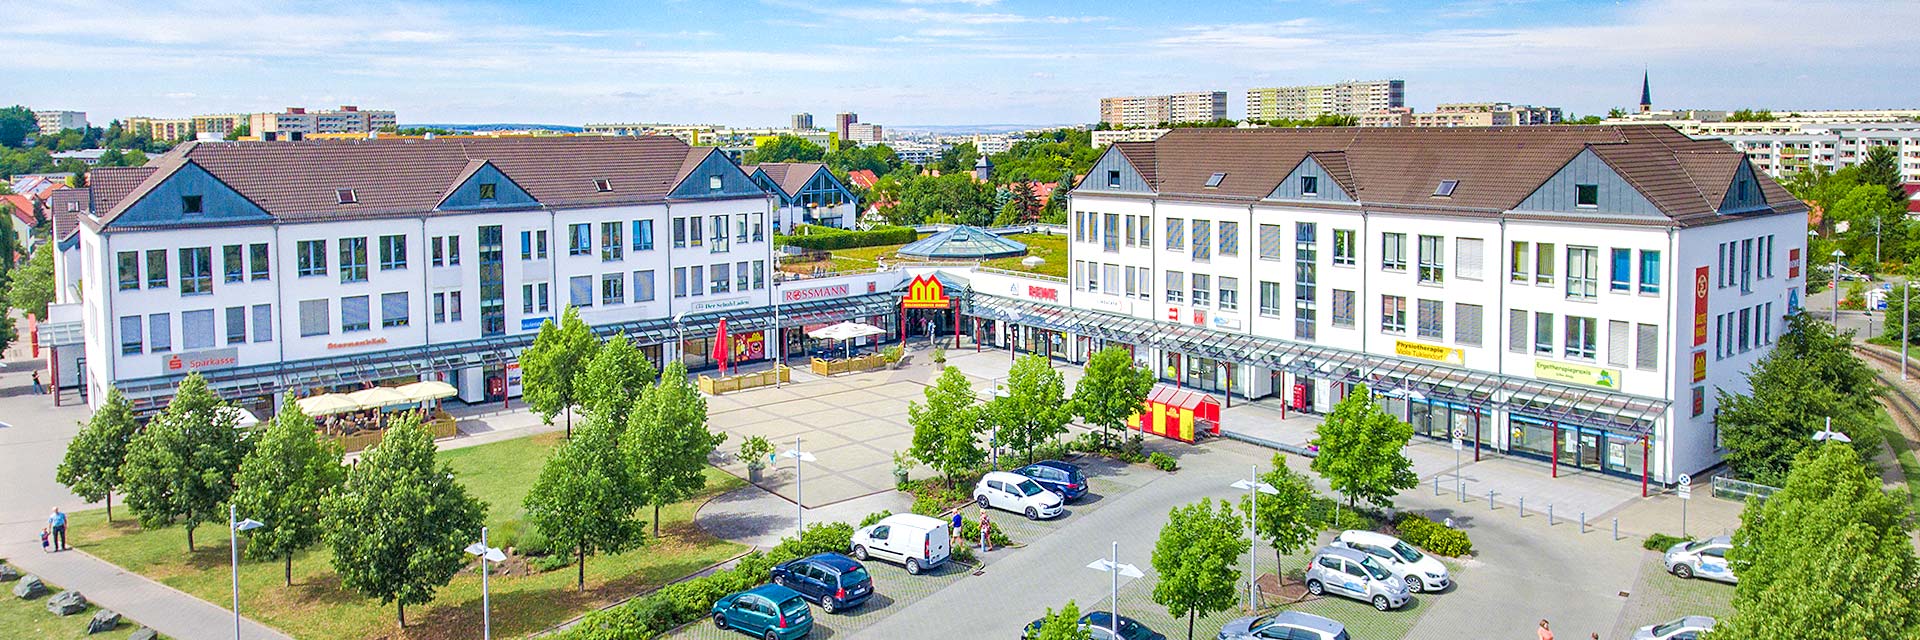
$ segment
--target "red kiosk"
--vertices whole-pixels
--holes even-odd
[[[1129,419],[1130,426],[1143,432],[1192,443],[1201,434],[1219,436],[1221,403],[1203,392],[1157,384],[1147,397],[1142,411]]]

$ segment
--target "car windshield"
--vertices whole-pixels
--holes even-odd
[[[780,609],[787,616],[797,616],[807,611],[809,606],[799,595],[782,602]]]
[[[1653,629],[1655,636],[1664,636],[1684,627],[1685,618],[1671,621],[1667,623],[1656,625]]]
[[[861,584],[869,580],[871,576],[862,568],[855,568],[840,574],[841,585],[846,586]]]
[[[1688,543],[1683,549],[1686,551],[1691,552],[1697,551],[1708,545],[1709,541],[1696,541]]]
[[[1393,552],[1406,562],[1410,563],[1417,562],[1423,558],[1421,553],[1406,543],[1401,541],[1396,541],[1393,547],[1391,548]]]
[[[1045,491],[1040,485],[1030,479],[1022,480],[1016,487],[1018,492],[1024,496],[1035,496]]]
[[[1364,557],[1360,564],[1373,578],[1383,580],[1387,579],[1390,575],[1381,565],[1371,557]]]

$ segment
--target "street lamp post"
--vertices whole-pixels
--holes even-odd
[[[489,580],[490,568],[488,563],[503,562],[506,558],[500,549],[487,546],[488,528],[483,526],[481,530],[480,541],[470,545],[465,549],[466,553],[480,558],[481,565],[483,592],[483,640],[490,640],[490,597]]]
[[[1910,339],[1909,333],[1910,298],[1912,283],[1910,278],[1902,281],[1903,294],[1902,321],[1901,371],[1901,381],[1908,381],[1907,364]]]
[[[1144,575],[1135,565],[1118,563],[1117,556],[1117,541],[1112,543],[1110,559],[1097,560],[1089,564],[1086,568],[1109,573],[1111,581],[1110,610],[1111,637],[1118,637],[1117,590],[1118,578],[1123,575],[1130,578],[1140,578]]]
[[[803,451],[800,447],[800,439],[797,435],[794,448],[781,454],[782,457],[791,458],[795,460],[796,484],[796,494],[795,498],[797,522],[796,529],[796,536],[804,531],[804,516],[802,462],[812,462],[817,459],[813,454]]]
[[[998,437],[1001,425],[994,419],[993,430],[989,443],[990,449],[991,468],[995,471],[999,470],[997,461],[1000,442]],[[996,379],[994,389],[994,399],[1008,399],[1011,395],[1006,383],[1000,381],[1004,379]]]
[[[1840,260],[1845,257],[1845,253],[1841,250],[1837,248],[1830,254],[1834,260],[1832,264],[1832,286],[1833,308],[1831,314],[1831,321],[1833,325],[1837,327],[1837,322],[1840,299],[1838,285],[1840,270],[1842,267]]]
[[[232,594],[232,601],[234,617],[234,638],[239,640],[241,636],[241,618],[239,600],[237,533],[243,531],[249,531],[263,527],[264,523],[251,519],[237,520],[237,507],[229,503],[229,518]]]
[[[1838,432],[1831,429],[1831,418],[1830,416],[1825,419],[1825,427],[1813,435],[1812,439],[1817,442],[1836,441],[1834,442],[1850,443],[1852,439],[1843,432]]]
[[[1247,519],[1247,533],[1249,544],[1249,552],[1247,568],[1248,589],[1247,594],[1247,607],[1250,612],[1257,607],[1256,598],[1256,583],[1255,518],[1257,510],[1257,496],[1262,493],[1273,495],[1278,493],[1274,487],[1258,480],[1256,465],[1249,465],[1249,479],[1235,481],[1230,486],[1235,489],[1247,490],[1249,497],[1249,505]]]

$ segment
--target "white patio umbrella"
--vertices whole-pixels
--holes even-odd
[[[261,422],[251,411],[241,407],[230,406],[220,407],[218,411],[221,415],[230,417],[233,421],[235,428],[244,428],[254,426]]]
[[[348,397],[365,409],[372,409],[401,404],[407,404],[414,401],[392,387],[375,387],[349,393]]]
[[[330,393],[299,399],[296,403],[303,412],[310,416],[320,416],[337,414],[360,410],[364,407],[346,395],[334,393]]]
[[[410,401],[417,402],[423,402],[455,396],[457,392],[453,386],[445,382],[434,380],[429,380],[398,386],[395,390]]]
[[[886,334],[886,330],[863,323],[847,321],[818,329],[808,334],[811,338],[837,340],[847,344],[847,351],[850,358],[850,345],[847,341],[863,337]]]

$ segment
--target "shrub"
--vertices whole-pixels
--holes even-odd
[[[1033,451],[1033,460],[1064,460],[1072,451],[1071,442],[1053,441],[1036,445]]]
[[[883,348],[881,354],[885,362],[890,364],[898,362],[903,356],[903,350],[901,346],[896,345]]]
[[[1456,557],[1467,555],[1473,551],[1467,533],[1435,523],[1426,517],[1408,512],[1400,515],[1394,524],[1401,537],[1407,542],[1437,555]]]
[[[1148,457],[1149,464],[1163,471],[1172,472],[1178,468],[1178,461],[1171,456],[1162,452],[1153,452]]]
[[[937,365],[943,365],[947,362],[945,349],[941,348],[934,348],[931,358],[933,363]]]
[[[1340,530],[1357,530],[1376,531],[1381,529],[1383,523],[1380,514],[1365,507],[1354,508],[1342,504],[1332,498],[1315,496],[1309,504],[1309,512],[1314,521],[1319,522],[1327,529]]]
[[[877,523],[881,520],[893,515],[889,510],[883,510],[867,515],[860,523],[857,528],[863,528]]]
[[[917,233],[910,227],[878,227],[866,231],[837,229],[810,225],[795,229],[805,229],[809,235],[781,235],[774,238],[774,244],[817,250],[829,250],[911,243],[917,239]]]
[[[936,493],[917,494],[911,508],[912,513],[931,516],[938,516],[946,509],[946,503]]]
[[[1656,533],[1647,537],[1643,543],[1643,548],[1653,551],[1663,552],[1670,548],[1674,545],[1683,542],[1690,542],[1695,539],[1688,537],[1677,537],[1661,533]]]
[[[962,538],[970,543],[977,543],[980,534],[978,521],[963,516]],[[990,538],[993,545],[997,547],[1006,546],[1012,544],[1011,538],[1007,536],[1003,527],[996,525],[990,529]]]
[[[954,547],[950,551],[950,555],[953,560],[957,562],[970,564],[976,562],[976,556],[972,548],[968,546],[963,545]]]
[[[767,465],[767,457],[773,453],[774,447],[765,437],[755,435],[745,438],[740,445],[738,452],[738,457],[750,467],[763,468]]]
[[[563,554],[556,554],[554,555],[539,556],[531,559],[528,564],[537,571],[542,572],[548,572],[568,566],[573,559],[571,556]]]

